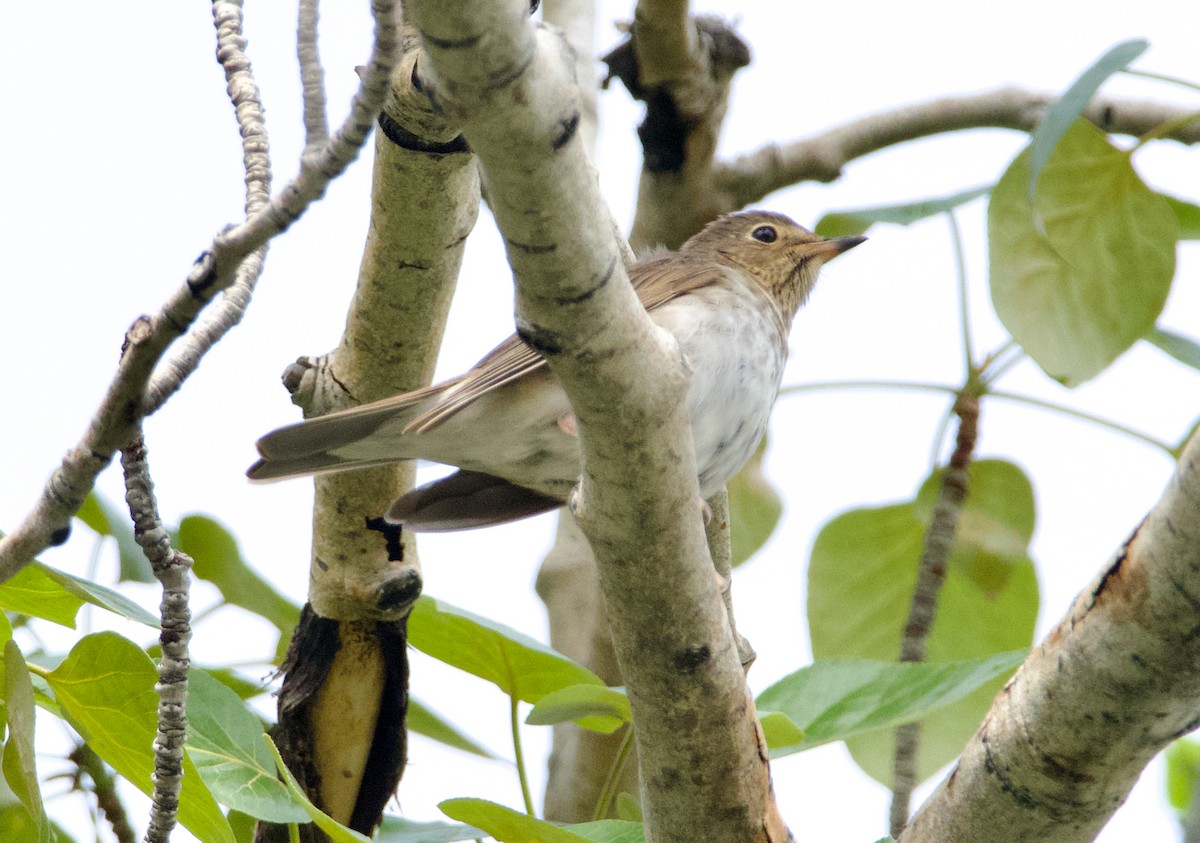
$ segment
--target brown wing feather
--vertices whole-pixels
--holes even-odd
[[[483,395],[544,366],[546,360],[514,334],[510,336],[483,358],[456,382],[427,388],[421,400],[441,391],[441,397],[409,422],[404,432],[420,433],[432,429]],[[629,269],[630,280],[643,307],[649,311],[685,294],[717,282],[722,276],[722,269],[707,261],[692,260],[690,254],[665,256],[632,265]],[[680,272],[681,265],[686,267],[686,271]]]

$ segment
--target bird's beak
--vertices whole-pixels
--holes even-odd
[[[818,245],[817,249],[817,253],[823,256],[826,261],[853,248],[867,240],[867,237],[860,235],[855,236],[847,236],[827,239]]]

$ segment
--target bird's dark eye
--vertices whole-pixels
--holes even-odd
[[[776,241],[778,235],[774,227],[768,225],[764,225],[756,228],[750,235],[755,239],[764,243],[772,243]]]

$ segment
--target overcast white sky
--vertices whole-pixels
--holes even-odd
[[[159,307],[218,228],[239,217],[243,199],[238,140],[214,52],[208,5],[143,2],[121,5],[20,3],[6,6],[7,48],[0,53],[6,120],[0,150],[9,163],[0,230],[0,376],[7,394],[0,420],[0,530],[22,518],[63,452],[77,441],[112,374],[124,330],[136,315]],[[735,18],[754,53],[754,64],[739,74],[722,146],[726,156],[804,135],[895,104],[1012,83],[1059,92],[1112,43],[1143,35],[1152,45],[1137,67],[1200,81],[1195,49],[1200,7],[1185,0],[976,4],[923,0],[902,4],[869,0],[844,8],[753,1],[701,3],[697,9]],[[181,393],[146,426],[160,505],[168,522],[201,510],[229,524],[252,564],[299,603],[306,593],[311,485],[304,481],[252,488],[242,478],[258,435],[298,417],[277,379],[289,361],[331,349],[341,331],[366,227],[369,154],[271,250],[259,293],[243,325],[215,350]],[[817,528],[844,508],[908,498],[924,477],[944,400],[889,391],[785,398],[774,415],[769,470],[787,498],[786,522],[763,554],[736,575],[737,623],[761,654],[750,679],[758,691],[809,659],[804,620],[804,563]],[[788,383],[847,378],[960,379],[953,266],[945,222],[937,219],[908,228],[879,228],[867,244],[833,264],[794,329]],[[1038,631],[1050,628],[1157,497],[1172,467],[1161,455],[1139,443],[1034,410],[991,402],[984,405],[980,454],[1018,461],[1035,481],[1039,523],[1033,549],[1044,594]],[[835,186],[808,185],[769,197],[761,204],[811,225],[827,210],[943,195],[995,180],[1025,140],[1018,134],[987,130],[915,144],[856,162]],[[553,522],[544,518],[487,531],[432,537],[422,543],[426,591],[544,639],[546,620],[531,586]],[[1175,441],[1200,413],[1200,378],[1140,344],[1095,382],[1069,394],[1023,363],[1004,386],[1074,405]],[[840,744],[775,763],[775,789],[796,834],[824,840],[875,840],[885,829],[887,792],[854,769]],[[511,284],[491,219],[484,213],[472,237],[439,374],[460,372],[511,330]],[[247,4],[249,50],[266,103],[278,185],[291,176],[302,140],[290,3]],[[414,737],[400,803],[408,817],[435,820],[440,799],[470,795],[520,805],[515,773],[503,764],[477,762]],[[501,754],[508,754],[506,702],[489,687],[414,654],[412,692]],[[602,97],[601,183],[619,219],[630,222],[640,154],[634,131],[641,109],[616,85]],[[322,31],[332,116],[338,121],[367,52],[369,27],[364,4],[329,4]],[[1169,839],[1175,834],[1156,762],[1100,840]],[[979,349],[995,348],[1004,338],[986,299],[983,204],[961,213],[972,287],[971,311]],[[236,634],[239,658],[273,649],[273,635],[224,609],[197,627],[196,661],[224,660]],[[1140,153],[1135,162],[1152,185],[1197,201],[1197,152],[1169,144]],[[1163,324],[1200,335],[1197,254],[1186,245]],[[1186,89],[1124,78],[1108,89],[1200,106],[1200,98]],[[84,529],[67,546],[44,554],[44,561],[82,574],[92,548]],[[529,727],[525,743],[540,790],[546,732]],[[115,502],[122,496],[118,470],[108,470],[100,487]],[[632,4],[607,2],[602,19],[630,18]],[[599,53],[617,43],[615,30],[600,26]],[[137,589],[147,607],[158,603],[151,589]],[[216,599],[202,588],[197,610]]]

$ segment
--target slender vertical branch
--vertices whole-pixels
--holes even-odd
[[[927,640],[934,621],[939,593],[945,578],[959,520],[969,492],[969,470],[978,434],[979,398],[965,389],[956,402],[954,410],[959,420],[956,448],[943,475],[939,496],[926,534],[910,611],[902,639],[900,662],[919,662],[925,660]],[[917,755],[919,744],[919,724],[911,723],[897,728],[892,785],[893,795],[890,812],[890,828],[893,836],[898,836],[907,823],[912,792],[916,784]]]
[[[108,822],[114,836],[119,843],[136,843],[136,832],[130,824],[126,810],[116,790],[116,779],[98,755],[86,744],[80,744],[69,754],[69,760],[76,765],[80,773],[84,773],[92,780],[92,791],[96,798],[98,808]]]
[[[154,785],[149,825],[146,835],[147,843],[167,843],[176,824],[183,773],[182,764],[187,725],[186,713],[191,625],[189,602],[191,558],[173,548],[159,515],[147,461],[144,440],[140,434],[122,451],[122,464],[125,474],[126,498],[135,529],[135,536],[162,587],[160,644],[163,652],[158,665],[159,680],[155,687],[159,695],[157,734],[154,743],[155,760]]]
[[[305,149],[315,149],[328,139],[328,129],[323,69],[321,64],[318,47],[319,0],[300,0],[298,11],[297,40],[297,56],[300,66],[303,100],[303,116],[306,139]]]

